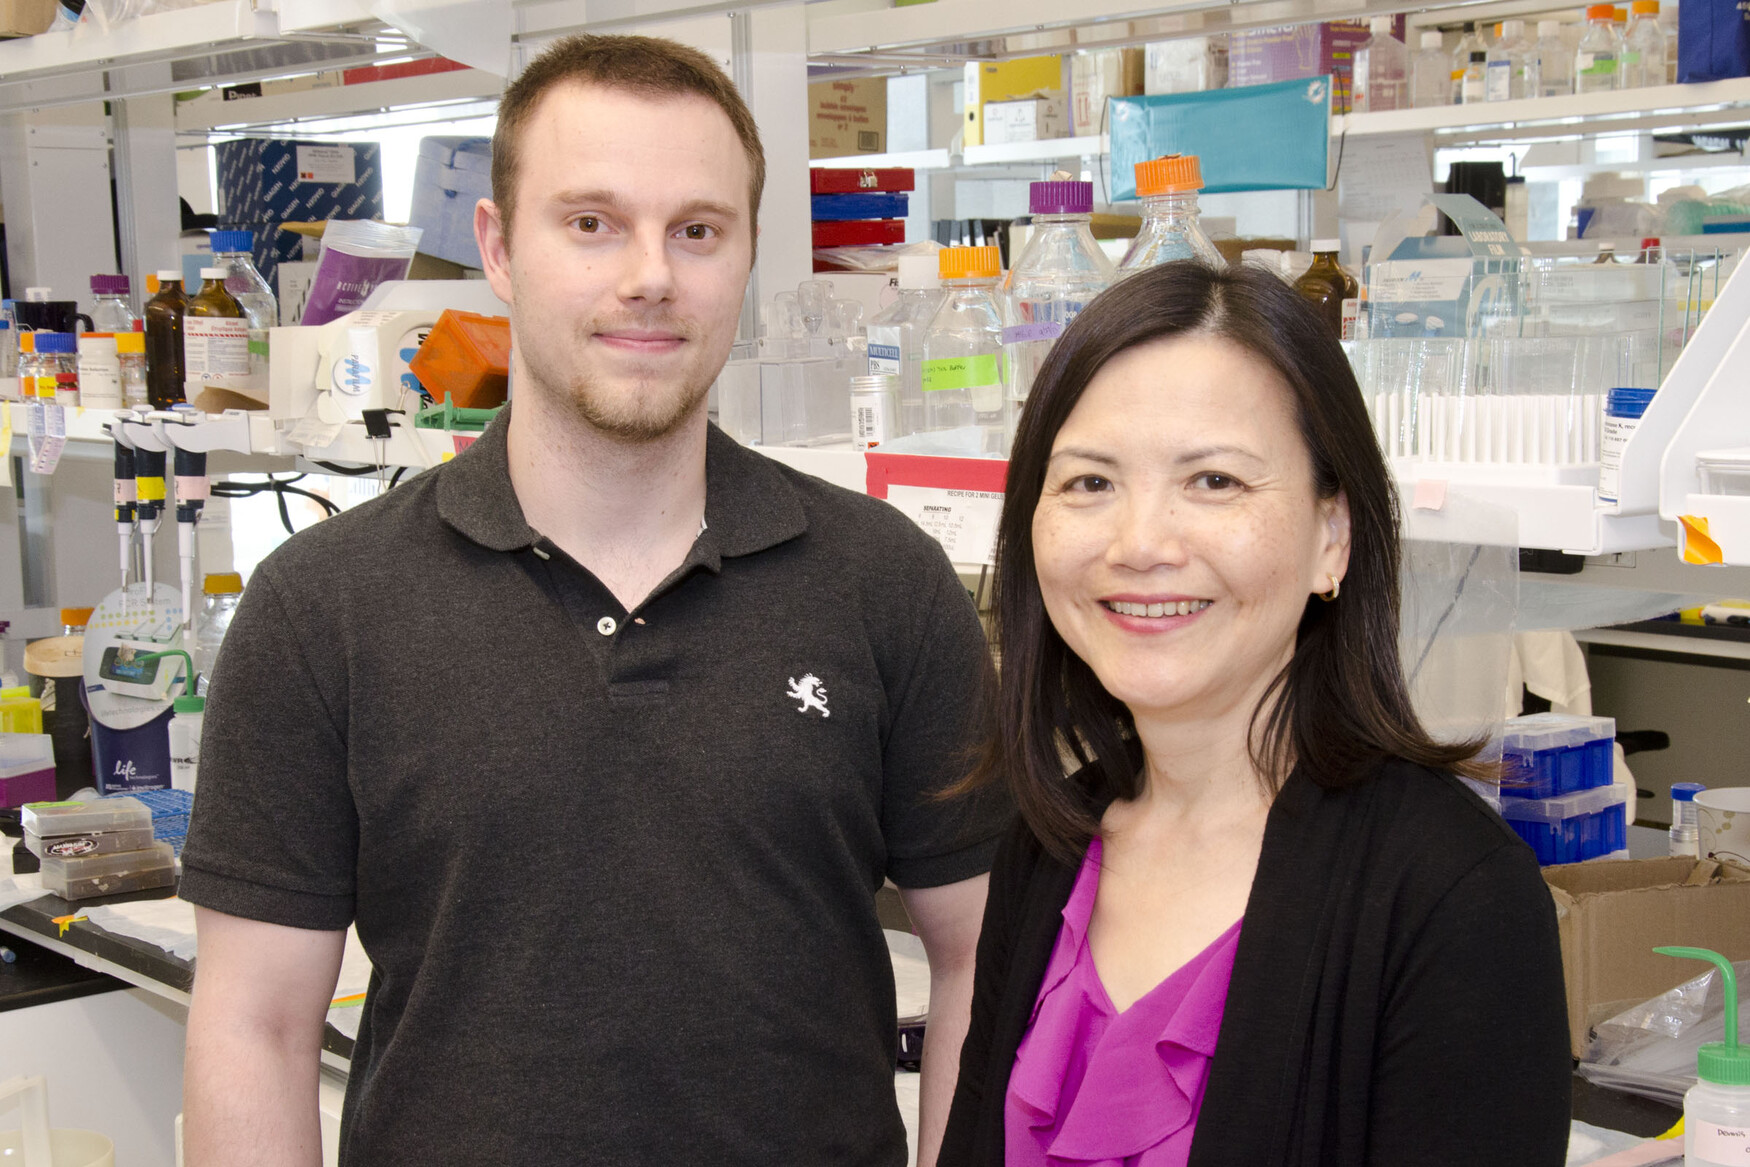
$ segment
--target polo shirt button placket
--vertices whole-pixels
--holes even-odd
[[[596,629],[602,636],[612,636],[617,630],[618,625],[615,619],[610,616],[604,616],[597,622]]]

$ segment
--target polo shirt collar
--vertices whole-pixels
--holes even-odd
[[[747,449],[710,424],[706,444],[706,528],[693,555],[713,572],[719,569],[721,559],[754,554],[794,538],[807,530],[807,517],[800,498],[780,467],[763,455]],[[489,549],[508,552],[529,549],[541,536],[528,524],[510,478],[507,441],[510,407],[505,407],[479,438],[445,467],[437,485],[437,508],[443,521],[464,536]]]

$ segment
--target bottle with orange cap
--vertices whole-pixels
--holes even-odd
[[[1001,273],[1000,250],[994,246],[945,248],[937,254],[944,299],[924,334],[922,372],[925,430],[940,431],[978,425],[982,431],[979,453],[1001,453],[1005,400],[1002,339],[1003,323],[998,290]]]
[[[1586,93],[1612,91],[1621,88],[1621,70],[1624,47],[1616,26],[1614,5],[1595,4],[1587,7],[1587,25],[1575,56],[1575,93]]]
[[[1623,73],[1623,88],[1665,85],[1667,78],[1666,62],[1668,49],[1666,35],[1659,22],[1661,0],[1633,0],[1631,7],[1632,17],[1626,38]]]
[[[1223,269],[1227,263],[1200,226],[1197,193],[1203,186],[1197,155],[1169,155],[1135,164],[1136,190],[1143,207],[1143,225],[1119,266],[1120,275],[1176,260],[1193,259]]]

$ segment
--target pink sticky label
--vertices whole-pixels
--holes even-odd
[[[1448,481],[1441,479],[1418,479],[1414,486],[1412,505],[1414,509],[1438,511],[1443,509],[1447,497]]]
[[[207,500],[210,496],[210,480],[204,477],[175,476],[175,494],[178,501]]]
[[[1064,324],[1052,320],[1005,327],[1002,332],[1002,340],[1004,344],[1012,344],[1055,339],[1061,335],[1064,330]]]

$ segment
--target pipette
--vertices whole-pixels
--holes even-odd
[[[131,443],[126,439],[122,424],[118,420],[107,423],[114,442],[114,485],[115,513],[120,555],[121,587],[125,597],[131,572],[132,547],[136,513],[135,451]]]
[[[184,627],[192,629],[196,525],[205,502],[210,494],[210,484],[207,475],[207,453],[185,450],[172,439],[169,443],[174,447],[173,464],[175,483],[176,513]],[[159,431],[169,438],[169,432]]]
[[[159,527],[166,496],[165,474],[166,456],[162,449],[150,449],[143,442],[136,447],[135,459],[136,507],[140,530],[147,601],[153,602],[156,595],[153,539]]]

